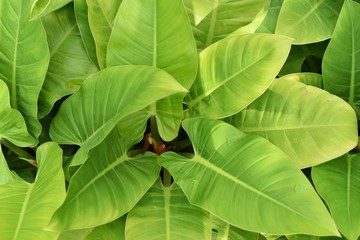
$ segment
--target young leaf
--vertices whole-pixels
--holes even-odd
[[[200,240],[210,240],[211,226],[210,215],[208,212],[190,204],[179,186],[174,183],[169,187],[164,187],[159,179],[155,183],[134,208],[128,214],[126,222],[126,240],[146,240],[167,239]]]
[[[57,230],[68,230],[95,227],[107,223],[116,219],[128,212],[141,198],[153,184],[158,177],[160,171],[160,167],[156,162],[157,155],[149,153],[132,158],[127,155],[127,151],[132,144],[121,139],[116,127],[101,144],[94,148],[87,160],[72,177],[68,188],[68,192],[64,203],[55,213],[50,224],[50,228]]]
[[[26,126],[25,121],[20,112],[16,110],[11,108],[10,103],[10,98],[8,88],[6,84],[0,79],[0,142],[2,138],[6,139],[16,145],[22,147],[27,147],[36,145],[37,141],[28,133]]]
[[[360,211],[359,207],[360,197],[360,154],[353,155],[349,154],[346,154],[332,161],[313,168],[312,173],[312,178],[316,188],[319,193],[324,199],[327,204],[334,219],[340,231],[350,240],[357,240],[360,235]]]
[[[61,106],[50,127],[50,137],[60,144],[75,144],[80,146],[72,161],[72,165],[78,165],[83,163],[86,159],[89,151],[101,142],[120,120],[132,113],[138,111],[160,99],[179,92],[187,92],[184,88],[166,72],[152,67],[142,66],[129,66],[110,67],[91,76],[85,81],[80,90],[67,99]]]
[[[294,162],[300,168],[304,168],[320,164],[340,156],[354,148],[358,143],[356,114],[348,104],[338,97],[320,89],[299,82],[284,80],[280,78],[275,81],[264,94],[257,99],[245,109],[238,114],[228,119],[227,121],[241,130],[247,133],[253,133],[265,138],[288,154]]]
[[[38,170],[35,182],[31,184],[22,180],[18,179],[7,184],[0,185],[0,235],[2,239],[18,239],[25,240],[42,239],[53,240],[57,239],[58,233],[54,232],[44,231],[54,212],[61,204],[65,197],[65,192],[64,175],[62,169],[62,151],[56,143],[49,142],[42,145],[38,148],[36,154],[37,156]]]
[[[41,20],[29,21],[30,7],[30,1],[16,0],[8,0],[6,1],[0,1],[0,34],[1,38],[0,47],[0,79],[4,80],[9,89],[12,108],[19,110],[24,117],[29,131],[32,136],[36,138],[40,135],[41,130],[41,126],[37,119],[37,114],[38,108],[37,104],[39,95],[47,69],[49,60],[49,52],[47,44],[45,32],[40,21]]]
[[[330,41],[329,45],[325,52],[322,65],[324,81],[324,89],[342,98],[354,107],[359,117],[360,115],[360,75],[359,71],[360,67],[360,40],[360,25],[358,19],[360,12],[360,4],[349,0],[350,1],[345,1],[344,6],[340,14],[333,36]]]
[[[312,0],[302,1],[284,0],[280,12],[278,19],[275,33],[295,38],[293,44],[305,44],[323,41],[331,37],[340,11],[344,0]]]
[[[42,18],[42,22],[46,31],[50,52],[50,62],[45,81],[40,93],[39,102],[39,118],[43,117],[50,112],[55,102],[65,96],[73,93],[79,89],[81,84],[87,76],[98,71],[97,67],[90,61],[83,45],[74,15],[73,4],[68,4],[68,5],[56,11],[49,14]]]
[[[291,40],[286,37],[268,34],[250,34],[237,37],[227,38],[212,45],[200,53],[199,59],[200,63],[198,76],[187,97],[185,102],[188,106],[187,116],[199,116],[218,119],[230,116],[237,113],[247,106],[264,92],[275,78],[284,62],[290,50]]]
[[[32,4],[31,11],[31,16],[32,20],[37,19],[49,13],[58,9],[59,9],[67,4],[73,0],[31,0]]]
[[[183,126],[193,144],[194,156],[190,159],[172,152],[165,152],[158,159],[159,163],[169,171],[177,184],[181,187],[191,204],[201,207],[231,224],[242,229],[257,232],[264,232],[274,234],[289,234],[304,233],[321,236],[326,235],[338,235],[336,227],[325,207],[309,182],[303,174],[284,153],[266,140],[254,135],[248,135],[239,131],[234,127],[221,121],[198,118],[183,120]]]

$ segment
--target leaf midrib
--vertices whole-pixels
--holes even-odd
[[[14,240],[18,239],[19,231],[20,233],[21,226],[23,222],[26,211],[27,206],[30,199],[30,198],[34,185],[32,184],[31,186],[30,184],[26,193],[25,198],[23,201],[22,206],[20,213],[19,219],[17,223],[16,229],[15,230],[15,234],[13,238],[13,240]]]

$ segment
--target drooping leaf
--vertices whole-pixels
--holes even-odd
[[[38,112],[37,102],[47,69],[49,60],[49,52],[47,44],[45,32],[40,21],[41,20],[29,21],[30,9],[30,1],[14,0],[0,1],[0,34],[1,38],[0,45],[0,79],[4,80],[9,89],[12,108],[19,110],[24,117],[29,131],[32,136],[37,138],[41,131],[41,126],[37,119],[37,110]]]
[[[262,96],[257,99],[245,109],[238,114],[226,120],[244,132],[256,134],[265,138],[288,154],[298,167],[303,168],[320,164],[340,156],[349,151],[357,145],[357,124],[356,115],[352,108],[348,104],[338,97],[318,88],[306,85],[299,82],[277,79]]]
[[[7,85],[0,79],[0,141],[4,138],[16,145],[22,147],[27,147],[36,145],[36,140],[29,134],[27,130],[25,121],[20,112],[16,110],[11,108],[10,103],[10,97]]]
[[[295,73],[286,75],[281,77],[282,80],[288,80],[301,82],[307,85],[309,85],[323,89],[323,82],[322,75],[316,73],[306,72],[303,72],[299,73]]]
[[[305,233],[313,235],[338,235],[335,225],[322,202],[304,175],[291,161],[284,153],[266,140],[257,136],[243,133],[232,126],[217,120],[199,118],[183,120],[183,126],[193,144],[194,155],[191,159],[172,152],[165,152],[158,159],[159,163],[169,171],[177,184],[181,187],[191,204],[199,206],[235,226],[245,230],[275,234],[288,234]]]
[[[331,37],[343,3],[343,0],[306,0],[302,1],[284,0],[280,12],[278,19],[275,33],[295,38],[293,44],[305,44],[323,41]]]
[[[112,240],[125,240],[125,224],[126,216],[125,216],[106,224],[97,227],[93,229],[93,231],[83,240],[97,240],[101,239]]]
[[[86,0],[74,0],[74,11],[76,19],[77,24],[81,35],[84,46],[89,57],[94,64],[98,66],[98,62],[96,54],[96,50],[95,41],[90,29],[88,18],[88,6]]]
[[[106,57],[109,40],[114,24],[115,18],[122,0],[87,0],[88,10],[88,18],[90,29],[95,41],[96,47],[96,52],[99,65],[103,70],[106,66]]]
[[[37,19],[49,13],[57,10],[58,9],[59,9],[67,4],[73,0],[31,0],[32,4],[31,11],[31,16],[32,20]]]
[[[187,116],[199,116],[218,119],[230,116],[237,113],[247,106],[264,92],[275,78],[284,62],[290,50],[291,40],[285,37],[268,34],[251,34],[238,37],[228,38],[218,42],[209,47],[201,53],[199,58],[200,64],[198,76],[187,97],[185,102],[188,106]]]
[[[107,66],[127,65],[128,64],[153,66],[164,70],[174,77],[184,88],[189,89],[194,81],[197,70],[197,55],[196,44],[191,29],[182,1],[178,0],[169,1],[165,0],[150,1],[132,0],[124,0],[120,8],[109,43],[107,57]],[[136,122],[141,125],[152,115],[156,117],[158,129],[161,137],[167,141],[173,140],[177,135],[182,118],[184,94],[179,94],[161,100],[147,108],[143,109],[142,113],[136,113],[133,115],[144,116]],[[131,133],[136,131],[132,121],[127,121],[127,119],[133,119],[133,116],[129,116],[122,124],[128,129],[134,129]]]
[[[360,4],[352,1],[345,1],[343,9],[340,14],[333,36],[330,41],[329,45],[324,55],[322,67],[323,69],[324,85],[324,89],[342,98],[354,107],[359,117],[360,115],[360,40],[360,25],[358,19],[360,12]]]
[[[340,231],[350,240],[357,240],[360,235],[360,210],[359,206],[360,198],[360,154],[353,155],[351,154],[346,154],[334,160],[318,166],[312,169],[312,176],[316,189],[326,202],[335,221]]]
[[[164,187],[159,178],[152,187],[139,202],[129,213],[126,222],[126,239],[131,240],[150,240],[161,239],[206,240],[210,240],[211,226],[210,215],[208,212],[190,204],[182,191],[178,185],[174,183],[169,187]]]
[[[43,117],[50,112],[55,102],[67,95],[69,95],[75,92],[79,89],[81,84],[87,76],[99,70],[97,68],[88,57],[81,38],[74,15],[74,4],[68,4],[68,5],[56,11],[49,14],[42,18],[42,22],[46,31],[50,54],[50,62],[44,84],[40,93],[39,102],[39,118]]]
[[[211,1],[213,6],[211,11],[202,19],[200,23],[196,24],[193,29],[194,35],[196,39],[198,49],[202,50],[214,43],[220,40],[226,38],[230,34],[234,32],[240,28],[245,26],[251,23],[255,19],[257,15],[269,2],[266,0],[256,0],[258,1],[246,0],[241,1],[233,0],[226,0],[222,1],[216,0]],[[196,17],[200,8],[193,8],[194,14]]]
[[[264,20],[262,21],[261,25],[257,28],[256,32],[259,33],[275,33],[276,26],[279,13],[284,0],[271,0],[270,6],[266,16]]]
[[[49,142],[42,145],[38,148],[36,153],[37,157],[38,169],[37,176],[34,183],[31,184],[19,179],[15,182],[11,182],[0,186],[0,235],[2,239],[16,239],[27,240],[42,239],[53,240],[57,239],[58,233],[44,230],[47,226],[53,213],[61,204],[65,197],[65,192],[64,175],[62,169],[62,151],[56,143]]]
[[[154,183],[158,177],[160,171],[160,167],[156,162],[157,154],[149,153],[135,157],[131,157],[127,155],[127,151],[132,144],[121,139],[116,127],[102,143],[93,149],[87,160],[72,177],[68,188],[68,192],[64,203],[55,213],[51,222],[50,227],[56,230],[66,230],[88,228],[104,224],[119,218],[133,208],[134,206]]]
[[[82,163],[86,160],[89,150],[99,144],[121,119],[134,112],[138,111],[164,97],[177,93],[187,91],[180,84],[164,71],[152,67],[142,66],[132,66],[120,66],[105,69],[91,76],[85,81],[80,90],[67,99],[61,106],[50,127],[50,135],[52,139],[61,144],[74,144],[80,146],[72,161],[72,165],[78,165]]]

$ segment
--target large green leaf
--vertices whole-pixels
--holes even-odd
[[[142,109],[147,106],[164,97],[177,93],[187,91],[180,84],[164,71],[152,67],[142,66],[119,66],[105,69],[91,76],[85,81],[80,90],[67,99],[61,106],[50,127],[50,137],[60,144],[73,144],[81,146],[74,157],[72,164],[77,165],[82,163],[86,160],[89,150],[99,144],[121,119],[132,113]]]
[[[37,19],[45,15],[62,7],[72,1],[73,0],[31,0],[32,4],[31,10],[31,14],[32,20]]]
[[[250,24],[255,19],[257,15],[269,2],[266,0],[259,0],[255,1],[251,0],[244,0],[240,1],[236,0],[211,0],[212,10],[194,27],[193,30],[196,40],[198,49],[202,50],[214,43],[226,37],[240,28]],[[207,12],[211,8],[207,7],[205,12],[195,4],[193,10],[193,16],[201,15]],[[197,12],[200,11],[200,14]],[[208,7],[209,3],[207,3]]]
[[[107,66],[125,65],[129,64],[138,65],[147,65],[156,67],[165,70],[177,80],[183,86],[189,90],[196,76],[197,68],[197,54],[195,41],[191,29],[183,4],[181,0],[172,0],[174,1],[162,0],[145,1],[137,0],[125,0],[120,7],[111,37],[109,42],[107,58]],[[176,137],[179,129],[182,118],[184,94],[180,94],[164,99],[143,110],[142,114],[145,120],[151,115],[156,117],[160,134],[164,140],[169,141]],[[132,121],[126,121],[122,123],[129,128],[134,129]],[[139,123],[144,122],[140,118]],[[133,119],[132,116],[127,119]]]
[[[69,95],[77,91],[85,78],[98,70],[96,66],[89,59],[83,44],[74,14],[74,4],[68,4],[68,5],[43,17],[42,21],[46,31],[50,52],[50,62],[44,84],[40,93],[39,102],[39,117],[42,117],[49,113],[56,101],[67,95]]]
[[[270,6],[266,16],[261,24],[256,30],[256,32],[261,33],[275,33],[276,26],[279,13],[284,0],[271,0]]]
[[[235,226],[245,230],[275,234],[288,234],[305,233],[313,235],[338,235],[335,225],[325,207],[309,182],[303,174],[282,151],[264,139],[254,135],[248,135],[238,130],[234,127],[221,121],[198,118],[183,120],[183,126],[193,144],[195,154],[191,159],[172,152],[166,152],[159,157],[158,162],[168,170],[182,189],[192,205],[199,206]]]
[[[285,37],[268,34],[250,34],[238,37],[228,38],[218,42],[209,47],[201,53],[199,58],[200,64],[198,76],[187,97],[185,102],[189,108],[187,112],[187,116],[200,116],[217,119],[227,117],[237,113],[248,105],[263,93],[275,78],[285,61],[290,50],[291,40]]]
[[[87,160],[72,177],[68,188],[68,192],[64,203],[55,213],[51,222],[50,227],[56,230],[64,230],[88,228],[107,223],[116,219],[128,212],[141,198],[153,184],[158,177],[160,171],[160,167],[156,162],[157,154],[149,153],[135,157],[128,156],[127,151],[132,144],[121,139],[116,127],[101,144],[94,148]]]
[[[87,0],[88,8],[88,19],[91,32],[94,38],[96,46],[96,52],[99,65],[102,69],[106,67],[106,56],[109,39],[112,31],[115,19],[117,13],[122,0]],[[127,23],[130,27],[129,23]]]
[[[93,231],[83,240],[125,240],[125,226],[126,216],[125,216],[106,224],[97,227],[93,229]],[[73,239],[76,240],[80,240],[78,239]],[[69,239],[65,239],[63,240],[67,240]]]
[[[39,95],[47,69],[49,60],[49,52],[47,44],[45,32],[40,21],[41,20],[29,21],[30,7],[30,1],[16,0],[8,0],[6,1],[0,1],[0,79],[4,80],[9,88],[12,108],[19,110],[23,114],[29,131],[32,136],[37,138],[41,131],[41,126],[37,119],[37,104]]]
[[[358,20],[360,12],[360,4],[349,0],[350,1],[345,1],[343,9],[340,14],[334,33],[334,34],[324,55],[322,67],[324,80],[324,89],[346,100],[349,104],[353,106],[359,117],[360,115],[360,40],[360,25]]]
[[[299,82],[284,80],[280,78],[275,81],[264,94],[257,99],[245,109],[238,114],[228,119],[227,121],[246,133],[253,133],[265,138],[288,154],[298,167],[303,168],[319,164],[340,156],[349,151],[357,145],[357,125],[356,114],[348,104],[338,97],[318,88],[306,85]]]
[[[50,240],[57,239],[58,233],[44,230],[47,226],[54,212],[61,204],[65,197],[65,192],[64,175],[62,169],[62,151],[56,143],[47,143],[42,145],[38,148],[36,153],[37,157],[38,169],[37,176],[34,183],[31,184],[18,178],[17,180],[4,185],[0,185],[0,235],[2,239],[24,240],[45,239]]]
[[[293,44],[305,44],[322,41],[331,37],[340,11],[344,0],[306,0],[300,1],[288,0],[284,0],[280,12],[278,19],[275,33],[288,36],[295,39],[294,40]]]
[[[324,199],[327,204],[334,219],[340,231],[350,240],[357,240],[360,235],[360,210],[359,206],[360,200],[360,154],[353,155],[347,154],[332,161],[313,168],[312,173],[312,178],[316,188],[319,193]]]
[[[128,214],[126,222],[126,240],[152,240],[161,239],[206,240],[210,240],[211,227],[210,214],[203,210],[190,204],[179,186],[174,183],[168,187],[164,187],[161,182],[161,179],[158,180],[133,209]]]
[[[26,126],[25,121],[20,112],[16,110],[11,108],[10,103],[10,98],[8,88],[6,84],[0,79],[0,142],[3,138],[8,140],[14,144],[18,146],[25,147],[37,145],[36,144],[37,141],[28,133]]]
[[[322,75],[316,73],[308,72],[302,72],[300,73],[294,73],[286,75],[281,77],[282,80],[288,80],[301,82],[307,85],[309,85],[317,87],[323,89],[323,82]]]

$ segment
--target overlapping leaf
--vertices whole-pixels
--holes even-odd
[[[248,105],[263,93],[275,78],[284,62],[290,50],[291,40],[285,37],[267,34],[250,34],[237,37],[229,38],[219,41],[200,53],[199,59],[200,63],[198,76],[187,97],[185,102],[189,108],[187,114],[189,116],[199,116],[218,119],[230,116],[237,113]]]
[[[280,12],[278,19],[275,33],[288,36],[294,39],[294,44],[305,44],[322,41],[331,37],[340,11],[344,0],[306,0],[302,1],[284,0]]]
[[[78,92],[75,93],[64,102],[59,110],[50,127],[50,136],[57,142],[63,144],[73,144],[81,146],[74,157],[72,164],[77,165],[82,163],[86,160],[89,150],[96,146],[101,142],[120,120],[132,113],[138,111],[160,99],[176,93],[187,91],[180,84],[164,71],[152,67],[144,66],[129,66],[110,67],[93,75],[87,79]]]
[[[74,15],[74,4],[70,4],[62,8],[43,17],[42,21],[46,31],[50,52],[50,62],[44,84],[40,93],[39,102],[39,116],[42,117],[49,113],[55,102],[65,96],[73,93],[79,89],[81,84],[87,76],[97,71],[97,68],[89,59],[83,44]]]
[[[193,144],[195,154],[191,159],[171,152],[167,152],[161,155],[158,160],[160,164],[168,170],[174,178],[175,182],[180,186],[191,203],[207,210],[237,227],[256,232],[265,232],[273,234],[288,234],[305,233],[313,235],[338,235],[335,225],[322,202],[306,178],[284,153],[266,140],[254,135],[248,135],[241,132],[232,126],[221,121],[198,118],[184,120],[183,126]]]
[[[324,79],[324,89],[342,98],[353,106],[359,117],[360,115],[360,40],[360,25],[358,19],[360,12],[360,4],[353,1],[345,1],[343,9],[340,15],[335,29],[334,34],[324,55],[322,67]]]
[[[169,187],[163,187],[159,178],[137,205],[129,212],[126,222],[126,239],[131,240],[148,240],[165,239],[206,240],[210,240],[211,227],[210,214],[207,212],[189,203],[184,194],[178,185],[174,183]],[[145,225],[147,229],[143,229]]]
[[[309,85],[317,87],[322,89],[323,87],[323,82],[322,75],[316,73],[306,72],[303,72],[299,73],[295,73],[286,75],[281,77],[282,80],[288,80],[301,82],[307,85]]]
[[[312,172],[312,176],[316,189],[328,205],[331,213],[340,231],[350,240],[357,240],[360,235],[360,210],[359,206],[360,200],[360,154],[355,155],[347,154],[332,161],[313,168]]]
[[[37,105],[39,95],[47,69],[49,60],[49,52],[47,44],[45,32],[40,21],[41,20],[29,21],[30,9],[30,1],[14,0],[0,1],[0,79],[4,80],[9,89],[12,108],[19,110],[24,117],[29,131],[32,136],[36,138],[40,135],[41,130],[41,126],[37,119],[38,108]]]
[[[35,19],[37,19],[45,15],[58,9],[59,9],[67,4],[73,0],[32,0],[31,14],[32,20]]]
[[[112,222],[96,227],[84,240],[97,240],[101,239],[112,240],[125,240],[125,224],[126,216],[124,216]]]
[[[319,164],[340,156],[349,151],[356,146],[358,140],[357,135],[357,122],[355,113],[351,107],[341,99],[320,89],[297,82],[277,79],[262,96],[257,99],[245,109],[227,121],[246,133],[254,133],[267,139],[288,154],[298,167],[303,168]]]
[[[88,159],[72,177],[69,185],[68,192],[64,203],[55,213],[50,225],[52,229],[61,230],[80,229],[94,227],[107,223],[116,219],[128,212],[134,206],[153,184],[158,177],[160,171],[160,167],[156,162],[156,154],[148,153],[132,158],[127,155],[127,150],[133,144],[121,139],[116,127],[102,143],[95,148],[91,153]]]
[[[261,24],[256,30],[256,32],[261,33],[275,33],[276,26],[277,22],[278,16],[280,12],[281,7],[284,0],[271,0],[270,2],[270,6],[266,16]]]
[[[18,178],[6,184],[0,186],[0,227],[0,235],[2,239],[27,240],[40,239],[57,240],[58,233],[44,230],[47,226],[53,213],[61,204],[65,197],[65,192],[64,175],[62,169],[62,151],[56,143],[47,143],[40,146],[37,150],[37,162],[39,167],[35,181],[33,185]]]

